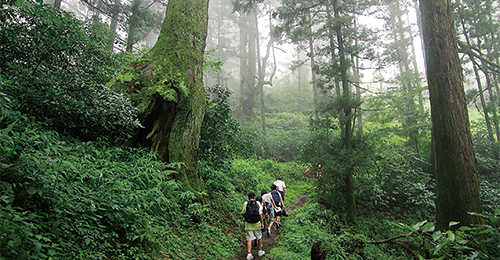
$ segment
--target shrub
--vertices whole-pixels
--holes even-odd
[[[86,24],[78,20],[71,13],[54,9],[50,6],[36,3],[30,0],[16,2],[17,6],[8,6],[0,10],[0,26],[0,37],[3,43],[0,47],[0,77],[5,86],[4,93],[19,100],[17,109],[34,117],[52,129],[86,140],[108,139],[118,143],[130,137],[133,129],[141,125],[135,117],[136,108],[132,107],[129,99],[103,86],[122,65],[127,58],[126,55],[116,55],[106,49],[106,39],[107,31],[104,26],[97,24]]]

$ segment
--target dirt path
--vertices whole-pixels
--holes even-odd
[[[262,248],[266,253],[266,254],[270,252],[272,248],[276,246],[277,241],[281,238],[280,230],[272,230],[271,237],[268,237],[267,234],[263,234],[263,241]],[[300,197],[299,197],[295,203],[286,208],[288,213],[289,212],[299,207],[303,206],[309,197],[309,195],[305,195]],[[245,241],[241,241],[240,253],[237,254],[236,257],[230,260],[245,260],[247,254]],[[262,258],[258,256],[258,251],[257,247],[252,247],[252,253],[254,257],[253,260],[267,259],[265,254]],[[286,220],[284,220],[284,225],[286,225]]]

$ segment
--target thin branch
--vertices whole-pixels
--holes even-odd
[[[486,58],[482,55],[480,50],[474,47],[460,41],[458,41],[458,45],[460,46],[459,51],[459,52],[473,56],[479,59],[487,65],[488,65],[488,68],[496,72],[500,73],[500,65],[493,62]]]
[[[402,234],[385,240],[377,241],[366,241],[367,244],[380,244],[387,243],[396,239],[403,238],[407,237],[413,234],[413,232],[408,233],[410,234]]]

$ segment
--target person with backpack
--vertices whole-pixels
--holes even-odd
[[[267,193],[267,192],[264,188],[261,192],[261,194],[263,202],[264,205],[262,206],[265,207],[267,210],[268,214],[267,223],[268,221],[267,232],[267,236],[270,237],[271,235],[271,229],[274,224],[274,219],[275,217],[273,204],[272,199],[273,201],[271,193]]]
[[[280,176],[274,183],[276,186],[279,193],[280,193],[283,200],[283,201],[285,200],[286,192],[286,186],[282,176]]]
[[[261,230],[262,234],[264,234],[265,227],[267,216],[268,218],[269,214],[267,207],[264,205],[263,201],[262,196],[257,196],[255,200],[261,204],[262,215],[263,217],[263,222],[264,224]]]
[[[274,224],[275,222],[278,229],[281,225],[282,208],[283,209],[285,209],[284,203],[281,194],[276,190],[277,188],[275,184],[272,184],[270,193],[272,197],[272,201],[274,209],[275,216],[274,220]]]
[[[266,253],[262,249],[262,229],[264,228],[264,224],[262,216],[262,206],[256,199],[254,191],[248,194],[248,200],[243,204],[243,208],[241,213],[245,220],[245,225],[247,249],[247,260],[254,258],[251,251],[252,247],[252,241],[256,239],[258,242],[258,256],[261,257]]]

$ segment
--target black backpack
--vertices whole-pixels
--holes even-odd
[[[249,200],[251,201],[248,201],[246,207],[246,211],[244,215],[245,219],[246,222],[251,223],[256,223],[260,221],[259,207],[258,206],[257,201],[253,200]]]

